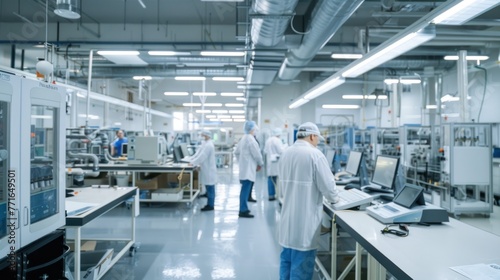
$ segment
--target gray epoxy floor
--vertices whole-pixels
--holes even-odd
[[[254,194],[257,198],[257,203],[249,203],[250,210],[256,217],[252,219],[238,218],[240,184],[236,175],[225,172],[218,172],[219,183],[216,187],[215,211],[207,212],[198,211],[206,204],[206,198],[197,198],[191,206],[184,203],[161,203],[141,204],[140,215],[137,219],[136,241],[141,244],[134,257],[124,256],[102,279],[237,279],[279,279],[279,256],[280,248],[277,241],[276,225],[279,218],[279,202],[268,202],[267,197],[267,182],[262,175],[256,181]],[[129,219],[121,218],[128,215],[126,207],[119,207],[86,226],[84,232],[85,237],[108,235],[113,236],[126,236]]]
[[[219,183],[216,187],[215,212],[202,212],[198,211],[206,204],[206,198],[198,198],[190,205],[183,203],[161,203],[141,204],[140,215],[137,219],[136,241],[141,245],[133,258],[125,254],[101,279],[107,280],[148,279],[154,280],[169,279],[248,279],[271,280],[279,279],[279,256],[280,248],[278,244],[276,226],[279,219],[279,206],[277,202],[268,202],[267,197],[267,182],[260,172],[254,188],[254,194],[257,198],[258,203],[248,203],[255,218],[251,219],[238,218],[239,198],[240,187],[237,176],[237,169],[233,175],[226,170],[218,173]],[[130,210],[125,207],[119,207],[85,226],[82,231],[85,237],[127,237],[130,226]],[[496,206],[490,218],[462,216],[462,221],[500,236],[500,208]],[[319,279],[315,273],[314,279]]]

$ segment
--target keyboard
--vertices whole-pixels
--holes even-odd
[[[368,204],[373,200],[372,196],[360,190],[356,189],[346,190],[340,191],[338,195],[339,197],[339,201],[331,205],[334,210],[343,210],[348,209],[366,204]]]
[[[387,193],[392,194],[393,192],[393,190],[391,189],[385,189],[381,187],[378,185],[365,185],[367,186],[362,186],[361,189],[366,192],[372,192]]]

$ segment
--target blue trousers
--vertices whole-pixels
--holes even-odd
[[[316,250],[305,251],[301,251],[283,247],[280,257],[280,280],[308,280],[312,279],[314,270],[315,262]]]
[[[213,207],[214,207],[215,191],[215,186],[213,185],[205,185],[206,189],[207,198],[207,205]]]
[[[277,176],[268,176],[268,193],[270,198],[275,197],[276,193],[275,188],[275,186],[277,182]]]
[[[240,206],[239,211],[242,212],[247,212],[249,211],[247,203],[248,198],[250,194],[252,183],[253,185],[253,182],[249,180],[240,180],[241,185],[240,198]]]

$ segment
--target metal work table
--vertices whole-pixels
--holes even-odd
[[[81,265],[81,243],[82,239],[81,228],[93,220],[99,217],[122,203],[130,198],[134,199],[131,209],[131,224],[130,239],[125,240],[121,239],[104,238],[101,240],[117,240],[127,242],[122,250],[115,253],[110,264],[104,271],[100,272],[100,275],[104,275],[108,269],[114,265],[122,256],[134,246],[135,240],[136,217],[139,213],[137,198],[138,196],[138,189],[134,187],[113,187],[97,188],[88,187],[84,188],[75,188],[75,196],[66,198],[66,204],[73,202],[80,203],[85,203],[96,204],[90,210],[76,215],[66,217],[66,228],[74,229],[75,233],[74,240],[75,244],[74,255],[74,279],[81,279],[80,273]]]
[[[124,171],[132,173],[132,185],[135,186],[137,172],[156,173],[178,173],[182,172],[185,174],[189,174],[189,193],[187,197],[177,201],[167,201],[147,199],[140,198],[140,202],[184,202],[191,203],[196,197],[200,192],[199,186],[194,187],[193,182],[193,178],[194,172],[199,169],[195,166],[190,166],[186,163],[169,164],[157,165],[130,165],[126,163],[111,163],[109,164],[99,164],[99,171],[110,172],[115,172]],[[74,168],[90,169],[93,166],[89,165],[75,165]]]
[[[332,237],[332,270],[330,275],[335,275],[331,279],[336,279],[336,247],[337,225],[346,231],[356,242],[356,256],[354,260],[356,269],[356,279],[361,279],[361,257],[363,248],[368,254],[368,279],[386,279],[386,270],[399,280],[404,279],[469,279],[450,269],[450,267],[483,263],[487,264],[500,262],[500,237],[461,222],[455,219],[450,218],[450,222],[428,226],[411,225],[409,234],[406,238],[393,235],[385,235],[380,232],[386,226],[370,216],[364,211],[334,211],[325,203],[325,211],[333,216]],[[339,276],[339,280],[346,276],[346,271]],[[354,263],[347,266],[347,270],[351,269]]]

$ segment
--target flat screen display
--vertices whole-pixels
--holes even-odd
[[[175,146],[173,149],[173,159],[175,163],[179,163],[182,158],[183,158],[182,153],[181,147],[179,146]]]
[[[361,165],[362,153],[360,152],[355,151],[351,151],[349,157],[345,171],[354,176],[357,176],[359,172],[360,166]]]
[[[180,143],[179,146],[181,148],[182,156],[181,158],[189,156],[188,147],[187,149],[187,144],[185,143]]]
[[[122,156],[126,156],[128,152],[128,143],[122,143]]]
[[[412,208],[415,204],[425,205],[425,201],[423,197],[423,188],[418,186],[406,184],[403,188],[398,195],[394,198],[393,202],[407,208]]]
[[[376,160],[374,173],[373,171],[372,183],[382,186],[383,188],[392,189],[394,184],[395,179],[399,163],[399,157],[392,157],[379,155]]]

